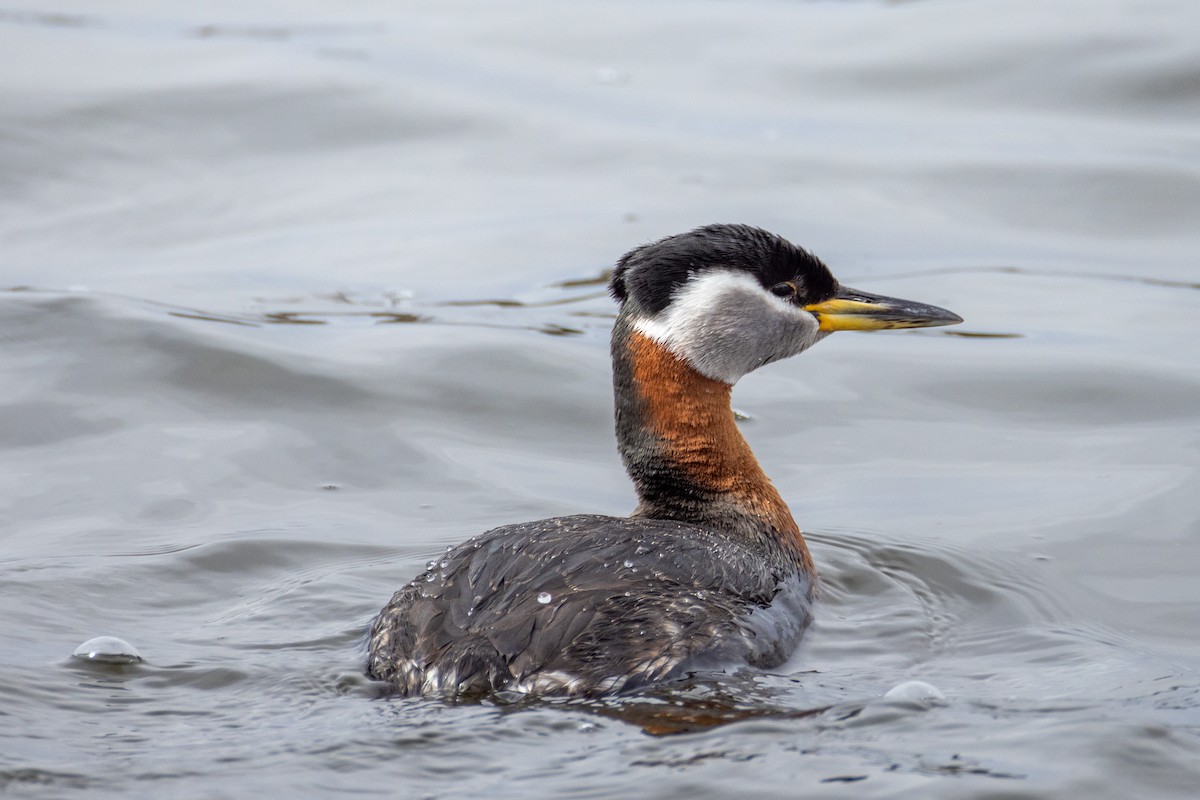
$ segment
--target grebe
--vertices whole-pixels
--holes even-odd
[[[368,673],[400,694],[478,695],[495,692],[590,696],[626,691],[704,670],[746,665],[771,668],[789,657],[809,622],[817,578],[813,560],[787,505],[763,472],[737,428],[729,400],[734,382],[757,367],[800,353],[833,331],[936,326],[962,322],[946,309],[842,288],[819,258],[771,233],[744,225],[713,225],[638,247],[619,260],[608,288],[621,307],[611,337],[617,440],[640,501],[630,518],[590,515],[569,516],[498,527],[453,548],[395,595],[374,621],[370,632]]]

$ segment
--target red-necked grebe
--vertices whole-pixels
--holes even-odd
[[[944,309],[843,288],[819,259],[774,234],[742,225],[712,225],[636,248],[618,262],[609,289],[621,308],[612,333],[616,428],[620,452],[640,502],[628,518],[593,515],[570,516],[498,527],[452,549],[391,599],[372,624],[367,672],[401,694],[481,694],[500,691],[591,696],[623,691],[685,676],[688,672],[748,665],[771,668],[789,657],[810,620],[817,571],[790,510],[760,467],[735,423],[729,400],[733,383],[760,366],[800,353],[833,331],[936,326],[962,321]]]

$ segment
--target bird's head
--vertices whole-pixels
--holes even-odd
[[[610,290],[635,330],[666,348],[706,377],[732,384],[747,373],[763,365],[798,354],[833,331],[924,327],[957,324],[962,318],[940,307],[871,294],[841,286],[822,261],[812,254],[767,231],[744,225],[711,225],[636,248],[620,259],[610,282]]]

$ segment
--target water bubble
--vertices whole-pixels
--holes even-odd
[[[430,570],[434,569],[437,565],[437,560],[431,560],[426,563],[426,570]]]
[[[622,565],[626,568],[632,568],[634,563],[630,560],[625,560]]]
[[[430,572],[426,572],[423,577],[426,582],[431,582],[435,579],[435,575]]]
[[[415,297],[415,292],[409,289],[389,287],[381,290],[381,295],[387,302],[390,307],[394,307],[402,303]]]
[[[913,680],[898,684],[886,692],[883,697],[888,700],[905,703],[911,703],[924,706],[929,706],[945,702],[945,695],[936,687],[923,681]]]
[[[448,560],[444,560],[438,563],[438,567],[443,569],[447,567],[448,565]]]
[[[128,664],[142,662],[144,659],[132,645],[119,638],[108,636],[99,636],[91,639],[78,646],[73,652],[73,657],[100,663],[113,664]]]
[[[551,602],[553,598],[551,594],[547,592],[542,592],[538,594],[537,599],[538,603],[543,604],[547,604]]]

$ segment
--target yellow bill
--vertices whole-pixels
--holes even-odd
[[[821,331],[837,331],[856,330],[860,331],[941,326],[962,323],[962,318],[952,312],[936,306],[864,292],[846,287],[840,287],[836,295],[825,301],[804,306],[805,310],[813,314],[818,319]]]

